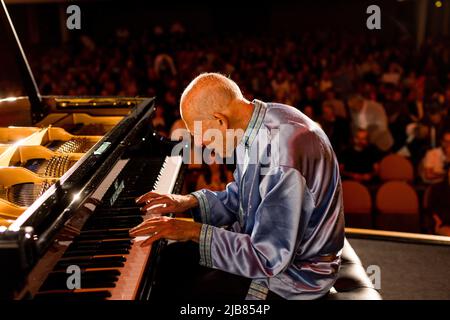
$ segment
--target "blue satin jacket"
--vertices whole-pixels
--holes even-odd
[[[254,99],[254,111],[243,138],[236,149],[237,164],[234,176],[235,181],[228,184],[225,191],[216,192],[205,189],[191,193],[199,200],[199,207],[193,210],[194,219],[203,223],[200,238],[200,264],[252,279],[247,299],[265,299],[269,290],[286,299],[315,299],[327,293],[335,282],[340,265],[340,254],[344,240],[344,225],[342,191],[338,163],[327,136],[315,122],[293,107],[275,103],[265,103]]]

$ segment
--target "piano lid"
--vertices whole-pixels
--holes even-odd
[[[0,0],[0,63],[2,71],[0,74],[0,100],[21,96],[27,96],[31,106],[31,117],[33,122],[39,121],[43,110],[41,98],[35,79],[22,46],[20,40],[14,27],[13,22],[5,4],[4,0]]]

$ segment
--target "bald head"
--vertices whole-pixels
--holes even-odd
[[[204,73],[195,78],[187,87],[183,92],[180,103],[180,108],[181,116],[189,132],[197,138],[197,142],[216,150],[221,156],[230,155],[232,150],[241,139],[244,131],[249,123],[253,110],[253,104],[246,100],[243,96],[237,84],[229,78],[217,73]],[[211,134],[215,132],[219,132],[220,136],[215,134],[212,139]],[[233,133],[233,136],[229,137],[230,129]]]
[[[218,73],[204,73],[194,78],[184,91],[181,97],[180,106],[182,118],[186,121],[193,120],[212,119],[214,114],[218,112],[224,113],[234,102],[244,100],[243,96],[240,89],[236,83],[230,79]]]

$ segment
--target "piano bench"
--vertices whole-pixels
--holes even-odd
[[[341,265],[338,276],[333,288],[329,292],[323,299],[328,300],[381,300],[382,298],[367,275],[366,271],[356,253],[346,238],[345,241],[341,257]]]

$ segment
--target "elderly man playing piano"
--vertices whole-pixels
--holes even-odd
[[[151,235],[142,245],[148,245],[161,238],[179,241],[168,246],[161,258],[161,294],[185,299],[316,299],[326,295],[336,280],[340,264],[340,254],[344,240],[344,225],[341,182],[338,163],[327,136],[313,121],[296,109],[286,105],[255,100],[251,102],[245,99],[236,83],[220,74],[208,73],[199,76],[190,83],[182,95],[180,106],[183,121],[193,138],[223,157],[229,157],[235,150],[237,163],[233,182],[229,183],[224,191],[216,192],[205,189],[185,195],[147,193],[136,200],[144,209],[155,216],[130,231],[131,236]],[[204,136],[195,136],[199,126],[202,130],[215,129],[222,133],[223,141],[218,139],[204,140]],[[182,213],[191,210],[195,221],[189,221],[163,216],[168,213]],[[225,133],[231,130],[244,132],[231,138]]]

